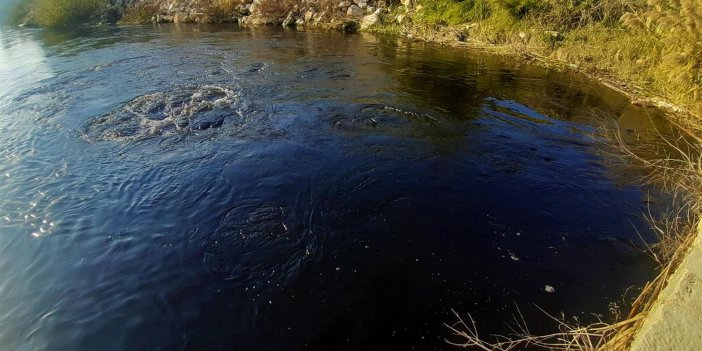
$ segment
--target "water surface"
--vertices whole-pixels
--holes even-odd
[[[580,78],[480,53],[367,35],[217,27],[149,26],[66,30],[0,29],[0,266],[0,348],[4,350],[148,350],[207,349],[238,350],[452,350],[443,340],[451,335],[442,324],[454,322],[451,310],[472,314],[486,333],[506,333],[518,305],[535,332],[555,327],[537,308],[589,322],[597,312],[608,319],[610,307],[636,295],[626,290],[651,278],[653,263],[634,245],[651,235],[642,217],[657,190],[636,185],[633,171],[607,151],[597,127],[619,121],[625,132],[643,142],[658,138],[645,111],[632,108],[624,97]]]

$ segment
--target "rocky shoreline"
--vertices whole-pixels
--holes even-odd
[[[413,5],[413,0],[394,1],[390,0],[348,0],[342,1],[320,0],[293,1],[289,0],[245,0],[239,1],[217,0],[174,0],[170,1],[154,0],[116,0],[110,6],[109,12],[119,11],[119,22],[124,23],[237,23],[244,26],[269,25],[280,25],[288,27],[332,27],[348,32],[363,30],[380,23],[404,23]],[[102,18],[107,16],[96,16]]]

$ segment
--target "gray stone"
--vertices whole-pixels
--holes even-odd
[[[359,7],[355,5],[353,5],[349,7],[347,11],[347,15],[353,17],[358,17],[363,16],[365,12]]]
[[[374,25],[379,22],[380,18],[381,17],[375,14],[371,14],[371,15],[364,16],[361,22],[361,29],[364,30]]]

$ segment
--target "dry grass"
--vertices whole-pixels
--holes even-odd
[[[298,1],[292,0],[259,0],[258,4],[255,8],[255,14],[263,18],[278,19],[282,20],[294,9]]]
[[[151,23],[152,17],[156,15],[159,11],[161,4],[161,2],[157,0],[149,2],[139,2],[132,6],[127,7],[123,13],[119,23],[139,24]]]
[[[680,250],[686,249],[686,244],[696,229],[697,224],[702,218],[702,140],[693,134],[682,135],[672,140],[662,134],[659,130],[654,130],[663,144],[653,145],[648,143],[626,142],[619,130],[615,130],[613,137],[617,142],[617,148],[625,154],[627,159],[648,171],[638,182],[648,184],[655,184],[660,186],[669,193],[673,195],[673,202],[668,213],[656,216],[650,213],[646,215],[653,231],[658,236],[658,242],[649,248],[649,254],[663,267],[667,266],[676,256]],[[658,155],[654,159],[650,155]]]
[[[217,23],[230,22],[236,15],[238,6],[242,3],[241,0],[200,0],[199,8],[203,9],[207,16],[206,22]]]

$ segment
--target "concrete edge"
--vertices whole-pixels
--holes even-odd
[[[668,350],[673,351],[687,351],[702,350],[702,222],[699,222],[697,230],[697,234],[690,250],[671,276],[666,285],[643,322],[632,343],[630,350],[641,351]]]

